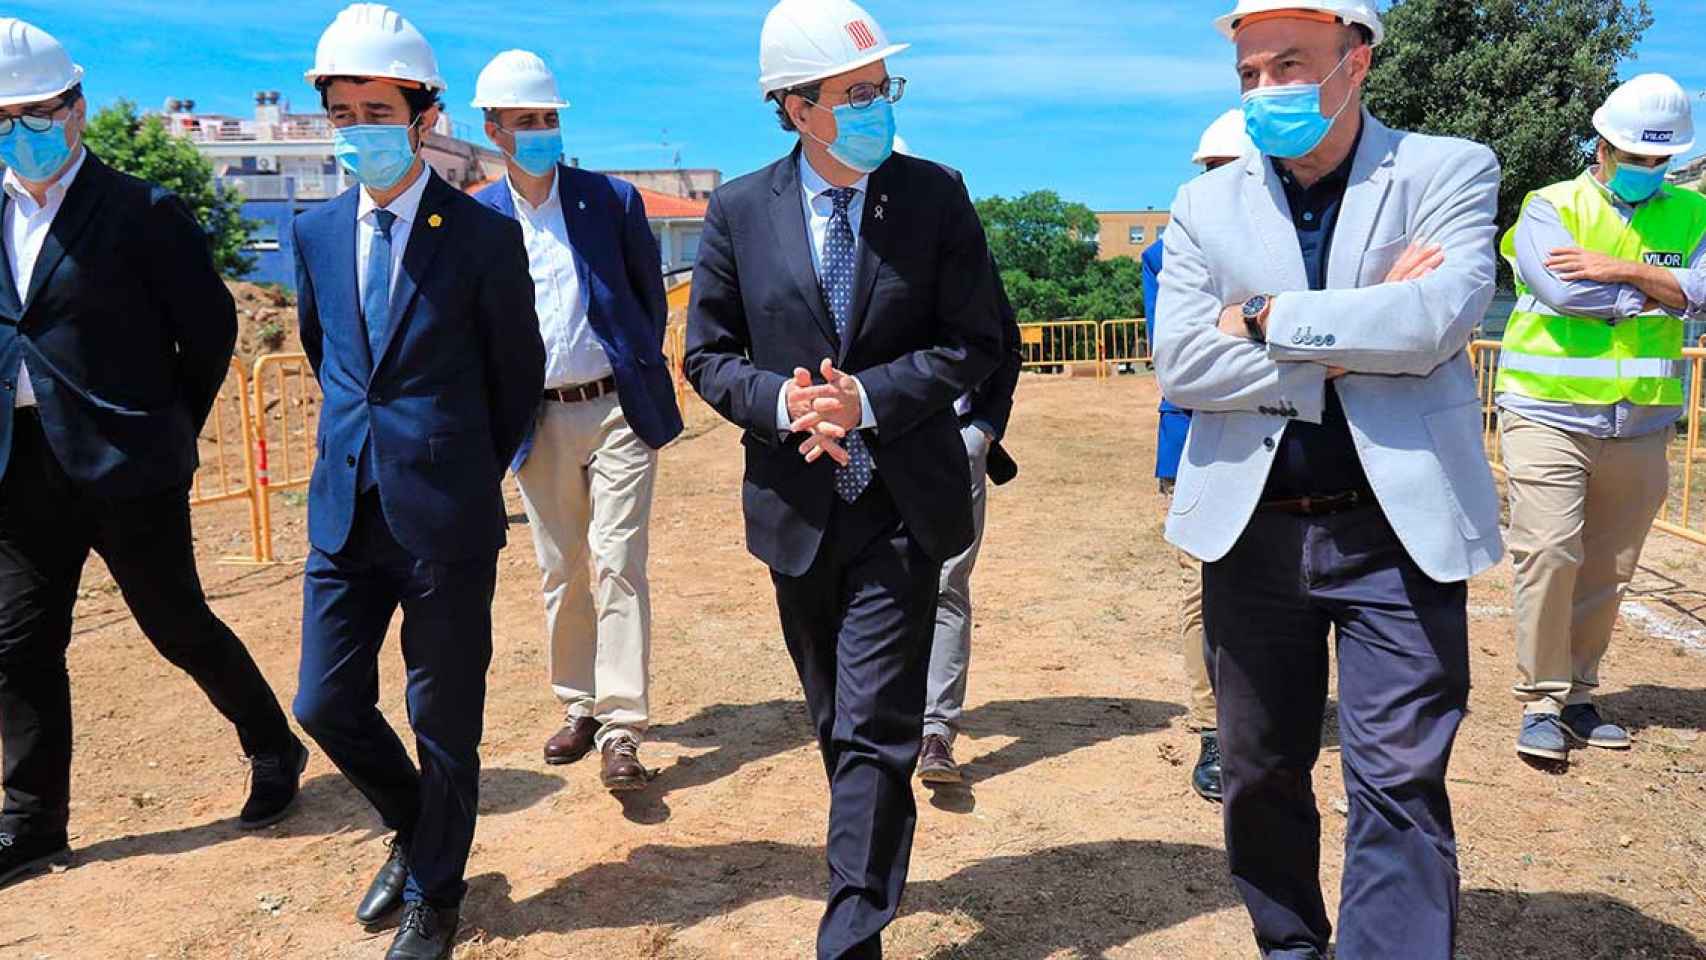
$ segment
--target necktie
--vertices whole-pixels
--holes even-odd
[[[823,252],[820,286],[839,338],[845,345],[848,334],[853,298],[855,259],[855,241],[848,213],[849,205],[858,192],[851,188],[834,188],[826,192],[834,204]],[[847,504],[856,501],[872,481],[873,462],[861,432],[850,432],[841,443],[850,457],[849,465],[837,467],[834,480],[836,492]]]
[[[362,300],[362,311],[369,345],[372,364],[377,368],[385,343],[390,314],[390,290],[393,254],[391,232],[398,215],[383,209],[375,210],[376,227],[369,247]]]

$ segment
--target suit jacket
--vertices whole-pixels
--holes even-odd
[[[582,290],[587,296],[588,322],[610,361],[623,413],[636,436],[656,450],[680,435],[684,426],[676,404],[672,376],[661,348],[669,315],[662,278],[660,255],[640,193],[626,181],[562,165],[558,169],[558,192]],[[480,191],[475,199],[512,220],[517,216],[507,178]],[[531,447],[531,432],[512,465],[519,471]]]
[[[865,435],[881,482],[889,490],[910,533],[931,558],[945,562],[972,543],[969,467],[954,408],[955,400],[981,384],[1000,363],[1002,334],[984,232],[959,175],[934,163],[896,154],[870,176],[856,258],[854,303],[845,343],[838,337],[818,284],[805,223],[797,149],[782,161],[721,186],[711,200],[694,276],[688,323],[686,371],[697,392],[724,416],[745,430],[746,472],[742,491],[749,550],[782,575],[802,576],[815,559],[834,503],[833,465],[826,457],[808,465],[797,450],[803,436],[782,437],[789,424],[777,424],[777,394],[797,366],[816,371],[826,355],[862,381],[877,427]]]
[[[198,463],[197,440],[228,371],[237,333],[234,301],[214,267],[207,236],[185,203],[163,188],[115,171],[90,153],[69,189],[45,239],[26,290],[18,290],[8,266],[0,260],[0,473],[10,461],[17,372],[21,358],[33,385],[47,442],[70,479],[99,497],[138,498],[190,483]]]
[[[991,260],[992,284],[1001,324],[1002,348],[1000,365],[970,396],[970,410],[962,419],[962,424],[981,421],[993,428],[995,435],[989,451],[986,474],[997,485],[1006,484],[1017,476],[1019,467],[1002,443],[1010,420],[1016,388],[1022,369],[1023,358],[1020,331],[1017,324],[1016,313],[1006,293],[999,269]]]
[[[1502,554],[1497,496],[1483,448],[1481,403],[1465,349],[1494,292],[1494,221],[1500,172],[1492,152],[1476,143],[1389,130],[1368,115],[1337,224],[1323,291],[1311,291],[1282,185],[1266,157],[1253,157],[1198,177],[1180,189],[1166,236],[1155,360],[1164,395],[1195,412],[1167,527],[1168,539],[1204,561],[1220,560],[1239,539],[1255,508],[1289,418],[1320,422],[1328,364],[1350,371],[1336,383],[1354,442],[1381,508],[1415,562],[1437,582],[1461,581],[1494,564]],[[1259,293],[1276,294],[1265,346],[1217,331],[1221,308]],[[1444,247],[1444,264],[1424,280],[1392,284],[1381,282],[1398,257],[1411,243],[1437,243]]]
[[[1155,475],[1159,478],[1174,480],[1177,476],[1190,423],[1190,411],[1180,408],[1163,395],[1158,408],[1160,415],[1158,423],[1156,468]],[[1164,241],[1159,239],[1144,250],[1141,259],[1141,275],[1145,307],[1147,336],[1152,351],[1156,341],[1157,309],[1160,275],[1164,266]]]
[[[443,183],[431,170],[391,299],[385,346],[379,357],[370,356],[356,273],[358,187],[298,217],[294,223],[301,339],[325,397],[319,425],[318,453],[309,492],[309,537],[316,549],[339,553],[348,541],[357,498],[357,467],[365,444],[372,443],[383,516],[400,545],[418,558],[447,563],[496,553],[505,543],[506,519],[501,483],[505,468],[531,428],[541,397],[545,356],[534,307],[534,293],[520,226]]]

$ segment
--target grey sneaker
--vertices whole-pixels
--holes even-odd
[[[1562,723],[1569,735],[1580,743],[1594,747],[1619,750],[1631,749],[1632,743],[1631,737],[1625,729],[1605,721],[1592,703],[1566,706],[1562,714]]]
[[[1568,760],[1569,741],[1564,724],[1560,717],[1549,714],[1530,713],[1524,715],[1516,749],[1519,754],[1553,760]]]

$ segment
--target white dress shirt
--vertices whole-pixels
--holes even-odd
[[[391,228],[391,290],[395,290],[397,281],[400,276],[408,242],[428,180],[433,174],[423,162],[414,182],[384,209],[396,216]],[[359,189],[356,247],[356,272],[359,302],[365,302],[368,259],[372,242],[378,230],[376,212],[380,208],[365,187]]]
[[[535,302],[547,358],[544,385],[547,390],[593,383],[612,375],[613,368],[588,319],[589,306],[569,237],[559,191],[560,176],[553,170],[550,192],[541,207],[534,207],[506,176],[507,182],[522,230],[535,290]]]
[[[834,201],[826,194],[836,188],[819,174],[802,152],[799,164],[802,200],[814,269],[821,279],[827,236],[834,213]],[[869,176],[863,176],[850,187],[856,192],[849,204],[847,213],[857,252],[861,232],[864,197],[868,188]],[[876,428],[875,415],[862,383],[853,377],[860,394],[861,420],[858,430],[872,430]],[[778,431],[786,436],[792,421],[787,408],[788,383],[784,384],[778,395],[777,408]],[[820,369],[811,368],[814,379],[822,374]]]
[[[76,158],[62,176],[48,189],[45,203],[38,204],[13,169],[6,169],[2,187],[9,201],[6,205],[4,226],[8,264],[20,302],[27,297],[31,279],[46,237],[71,185],[75,180],[87,156],[87,151],[79,144]],[[20,359],[15,398],[15,407],[34,407],[37,401],[27,369]]]

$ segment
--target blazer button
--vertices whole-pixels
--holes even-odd
[[[1333,335],[1328,335],[1325,339],[1326,345],[1331,346],[1336,345],[1336,337]]]
[[[346,457],[346,465],[352,468],[357,465],[356,456],[350,455]]]
[[[1276,448],[1274,438],[1268,437],[1263,439],[1263,445],[1267,450],[1271,451]]]

